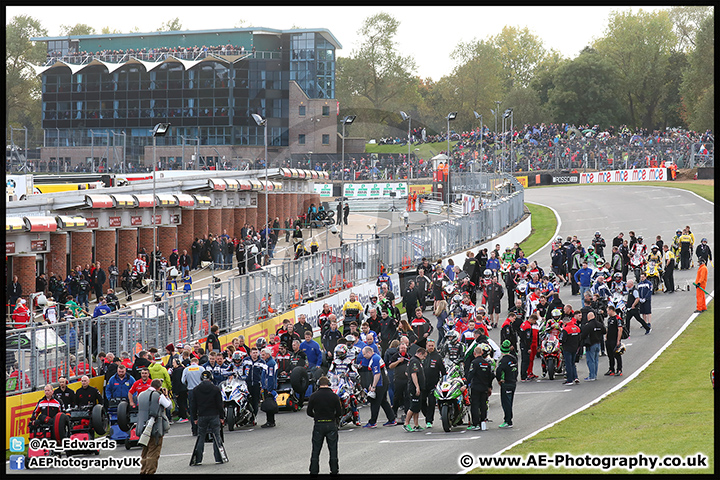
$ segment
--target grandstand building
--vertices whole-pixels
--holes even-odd
[[[231,29],[50,37],[36,37],[31,40],[47,43],[47,60],[34,68],[42,78],[42,125],[45,137],[41,160],[71,170],[81,163],[102,165],[102,171],[125,162],[128,171],[153,164],[152,129],[156,123],[171,123],[170,135],[157,139],[157,159],[162,169],[215,167],[219,168],[257,168],[264,157],[264,127],[258,127],[250,115],[256,113],[267,119],[268,153],[271,167],[298,154],[335,154],[338,150],[337,103],[335,99],[336,51],[341,45],[328,29],[301,29],[238,28]]]

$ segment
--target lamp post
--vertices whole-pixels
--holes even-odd
[[[267,120],[258,114],[253,113],[252,117],[258,126],[264,126],[264,151],[265,159],[264,157],[265,169],[265,184],[264,188],[265,192],[265,219],[266,223],[265,228],[265,239],[266,253],[269,257],[269,232],[267,227],[268,207],[268,173],[267,144]]]
[[[354,115],[348,115],[343,118],[342,123],[342,147],[341,174],[341,199],[344,198],[344,171],[345,149],[345,129],[346,125],[352,124],[357,117]],[[344,223],[345,222],[341,221],[340,240],[340,246],[343,247],[343,241]]]
[[[505,118],[510,118],[510,124],[511,122],[510,130],[511,128],[510,143],[510,157],[509,159],[511,164],[511,168],[510,172],[512,173],[514,169],[514,167],[512,161],[512,133],[514,125],[514,118],[513,109],[511,108],[507,108],[503,115],[503,120],[507,119]],[[504,146],[504,142],[503,140],[503,144]]]
[[[482,115],[477,113],[478,112],[474,111],[475,118],[480,120],[480,131],[481,135],[480,140],[480,172],[482,175],[483,148],[483,136],[484,128],[483,126]]]
[[[456,120],[457,112],[451,112],[446,116],[447,124],[447,157],[448,155],[447,163],[448,167],[447,190],[448,219],[449,220],[451,200],[450,202],[450,138],[450,121]]]
[[[157,260],[156,256],[157,244],[157,231],[156,212],[155,210],[157,201],[156,198],[156,174],[157,170],[156,151],[156,137],[164,137],[168,132],[170,127],[170,123],[157,123],[152,131],[153,141],[153,201],[152,214],[153,236],[153,249],[152,251],[153,265],[151,266],[153,274],[152,301],[155,302],[157,273],[156,268]]]
[[[400,114],[404,122],[406,119],[408,122],[408,154],[407,158],[408,166],[410,165],[411,143],[410,139],[411,133],[411,117],[403,111],[400,111]]]
[[[494,140],[493,144],[495,147],[497,136],[499,107],[502,102],[500,101],[495,101],[496,107],[496,108],[492,113],[494,114],[495,118],[495,127]],[[499,161],[498,163],[496,159],[496,168],[500,167]]]

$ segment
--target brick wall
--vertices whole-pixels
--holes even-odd
[[[92,231],[88,230],[82,231],[74,231],[70,233],[71,237],[71,256],[70,260],[72,269],[79,264],[84,268],[86,264],[90,264],[92,261]]]
[[[117,264],[121,274],[126,267],[127,263],[133,264],[133,262],[137,255],[138,247],[138,232],[136,228],[132,228],[130,229],[122,229],[118,230],[118,242],[120,246],[118,250],[118,259]]]
[[[236,208],[233,210],[234,218],[234,229],[233,236],[240,238],[241,233],[241,229],[242,229],[246,221],[246,213],[247,207],[243,207],[241,208]]]
[[[207,238],[208,230],[208,225],[209,209],[195,209],[194,223],[195,227],[194,232],[195,237],[201,238]]]
[[[96,261],[100,261],[103,269],[108,273],[107,269],[111,261],[116,259],[116,230],[95,230],[95,243],[96,247],[95,252],[95,257]]]
[[[35,292],[36,266],[36,254],[30,255],[17,255],[13,257],[13,274],[18,276],[18,280],[21,285],[23,294],[23,298],[27,299],[30,294]]]
[[[64,279],[68,272],[67,263],[67,241],[68,233],[63,232],[61,233],[50,233],[50,252],[46,254],[46,268],[47,278],[51,274],[59,275]]]
[[[210,208],[208,212],[208,216],[207,227],[208,231],[214,235],[222,234],[222,209],[218,208]]]
[[[182,224],[178,226],[177,231],[179,253],[182,254],[183,249],[187,250],[188,254],[192,254],[192,244],[195,238],[195,227],[194,223],[195,215],[195,210],[189,209],[181,209]]]
[[[177,248],[177,226],[157,226],[157,243],[163,256],[168,260],[173,249]]]

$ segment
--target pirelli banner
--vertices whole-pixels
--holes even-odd
[[[548,175],[549,179],[548,183],[553,185],[574,184],[580,183],[580,174],[576,173],[569,173],[565,174],[552,174]]]
[[[578,182],[582,184],[605,183],[645,182],[650,181],[668,181],[667,168],[643,168],[641,169],[617,170],[610,171],[592,172],[582,173],[578,174],[580,178]]]

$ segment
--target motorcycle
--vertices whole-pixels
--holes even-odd
[[[335,394],[340,398],[342,406],[342,414],[338,420],[338,429],[344,426],[352,423],[359,424],[359,413],[356,417],[358,402],[355,393],[358,387],[362,389],[358,382],[352,382],[346,377],[342,377],[331,373],[330,378],[331,383],[330,387]]]
[[[636,282],[637,284],[640,280],[640,274],[643,270],[645,262],[645,259],[640,255],[634,254],[630,260],[630,266],[635,274]]]
[[[647,278],[652,282],[653,288],[653,292],[657,292],[661,288],[661,284],[660,277],[662,272],[658,263],[654,261],[650,261],[647,265],[645,271]]]
[[[252,426],[255,422],[255,416],[249,403],[249,393],[246,382],[238,378],[234,377],[226,380],[219,384],[226,414],[225,421],[230,431],[234,431],[235,427]]]
[[[131,275],[131,287],[133,291],[140,290],[144,294],[148,292],[148,284],[147,286],[148,281],[144,279],[144,275],[133,272]]]
[[[612,305],[615,309],[617,314],[621,316],[621,318],[625,318],[625,314],[626,306],[625,296],[620,292],[615,291],[611,296],[608,301],[608,305]]]
[[[460,424],[465,416],[469,413],[469,402],[466,401],[465,386],[462,376],[462,367],[445,359],[445,364],[447,373],[442,378],[434,390],[434,395],[436,397],[444,432],[450,432],[452,428]]]
[[[547,375],[550,380],[554,380],[555,374],[562,374],[564,365],[563,356],[561,352],[558,338],[555,337],[550,339],[544,339],[542,343],[541,354],[543,373],[543,377]]]

